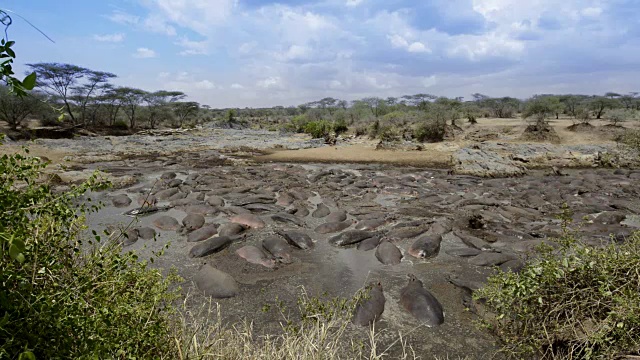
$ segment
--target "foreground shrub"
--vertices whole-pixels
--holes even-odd
[[[640,151],[640,130],[627,130],[622,136],[621,138],[621,142],[639,151]]]
[[[476,300],[485,299],[488,310],[496,317],[486,317],[483,324],[495,332],[504,344],[503,351],[514,358],[531,358],[612,359],[627,354],[640,354],[640,233],[636,233],[621,244],[609,244],[601,247],[589,246],[567,233],[559,242],[560,248],[543,247],[539,249],[538,259],[533,260],[519,273],[501,272],[490,278],[487,286],[475,294]]]
[[[116,242],[99,244],[100,238],[96,233],[91,241],[83,242],[80,235],[84,228],[84,214],[99,207],[78,205],[84,192],[104,189],[107,184],[99,181],[95,175],[86,182],[62,194],[54,194],[48,185],[39,183],[45,165],[40,159],[19,154],[0,158],[0,298],[2,316],[0,323],[0,358],[17,358],[20,353],[40,359],[65,358],[153,358],[169,352],[172,345],[169,341],[171,307],[167,305],[175,298],[176,293],[170,289],[174,276],[166,278],[158,271],[151,269],[133,253],[123,253]]]
[[[321,119],[320,121],[312,121],[307,123],[304,128],[304,132],[310,135],[314,138],[323,138],[329,135],[332,129],[332,127],[330,123]]]

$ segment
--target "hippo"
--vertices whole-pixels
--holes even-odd
[[[176,178],[177,176],[178,175],[174,172],[164,172],[166,173],[161,174],[160,179],[165,180],[172,180]]]
[[[329,239],[329,241],[332,245],[341,246],[347,246],[354,245],[364,240],[372,237],[377,234],[371,232],[358,230],[349,230],[344,232]]]
[[[408,284],[400,291],[400,305],[408,312],[417,319],[430,327],[437,326],[444,323],[444,314],[441,303],[427,290],[423,287],[423,283],[412,274],[410,274]]]
[[[111,199],[113,206],[117,208],[121,208],[128,207],[132,202],[131,198],[130,198],[125,194],[121,194],[116,196]]]
[[[230,218],[231,223],[236,223],[247,226],[247,227],[255,229],[260,229],[266,226],[265,222],[257,216],[252,214],[240,214]]]
[[[271,216],[272,220],[282,223],[288,223],[296,225],[302,227],[304,226],[304,222],[300,219],[290,214],[285,213],[281,212],[282,213],[278,213]]]
[[[312,217],[317,218],[323,218],[327,217],[330,213],[330,209],[325,205],[323,203],[319,203],[321,204],[318,204],[316,210],[312,213]]]
[[[188,207],[187,206],[186,212],[188,213],[192,213],[204,215],[214,215],[218,213],[219,209],[215,207],[208,205],[202,204],[204,205],[192,205]]]
[[[382,263],[386,265],[395,265],[400,263],[403,256],[401,252],[397,246],[386,240],[383,240],[378,246],[375,254],[377,259]]]
[[[189,234],[187,238],[187,242],[197,242],[209,239],[218,233],[217,225],[213,224],[210,224],[194,231]]]
[[[337,210],[332,212],[327,216],[325,220],[330,223],[331,222],[342,222],[346,220],[347,218],[347,214],[345,210]]]
[[[124,246],[128,246],[133,244],[138,241],[139,235],[138,230],[136,229],[130,229],[125,232],[121,235],[124,237],[123,244]]]
[[[326,234],[339,232],[346,229],[352,225],[352,222],[346,221],[342,221],[344,222],[329,222],[318,226],[313,230],[317,233],[322,234]]]
[[[188,214],[182,221],[184,231],[189,232],[199,229],[205,224],[205,219],[203,215],[199,214]]]
[[[230,275],[219,270],[207,264],[205,264],[194,277],[194,281],[196,285],[205,295],[217,298],[228,298],[236,296],[239,292],[239,288],[237,282]]]
[[[440,250],[440,246],[442,239],[442,235],[426,235],[417,239],[411,246],[408,250],[408,252],[411,256],[422,259],[425,259],[437,256]]]
[[[218,230],[218,233],[222,236],[230,236],[237,235],[245,231],[247,228],[246,226],[241,224],[235,223],[228,223],[221,225]]]
[[[279,262],[284,264],[288,264],[292,262],[291,255],[289,251],[290,247],[287,241],[281,237],[277,236],[272,236],[265,238],[262,242],[262,247],[268,252]]]
[[[447,254],[452,256],[465,257],[472,257],[478,255],[481,251],[477,249],[473,248],[457,248],[455,249],[451,249],[446,251]]]
[[[189,255],[192,258],[200,258],[220,251],[224,249],[230,245],[234,240],[233,238],[226,236],[219,237],[214,237],[207,240],[199,243],[191,248]]]
[[[278,234],[285,238],[288,243],[300,249],[305,250],[313,248],[314,246],[312,239],[306,234],[302,232],[298,231],[277,231]]]
[[[363,220],[357,223],[355,227],[356,230],[360,230],[369,231],[374,230],[381,226],[385,225],[388,221],[385,219],[373,219],[369,220]]]
[[[206,200],[206,203],[214,207],[223,207],[225,203],[223,199],[221,197],[213,195],[209,195]]]
[[[156,198],[160,200],[166,200],[180,192],[178,188],[168,188],[170,189],[161,190],[155,193]]]
[[[153,239],[156,235],[156,231],[152,228],[148,227],[142,227],[137,229],[139,237],[145,240],[149,240]]]
[[[278,197],[276,203],[277,205],[282,206],[287,206],[291,205],[294,201],[295,199],[288,193],[281,193]]]
[[[293,210],[294,210],[293,215],[294,213],[297,217],[301,217],[302,218],[307,217],[310,213],[309,209],[305,206],[302,204],[295,204]]]
[[[141,195],[137,200],[138,205],[142,207],[149,207],[154,206],[157,204],[158,200],[156,196],[154,195],[148,194],[144,194],[146,195]]]
[[[275,260],[269,257],[260,249],[252,245],[248,245],[243,247],[236,250],[236,254],[249,262],[254,264],[261,265],[268,268],[274,268],[276,264]]]
[[[180,229],[180,223],[175,218],[168,216],[162,216],[152,221],[154,222],[153,223],[158,229],[168,231],[174,231]]]
[[[414,226],[410,227],[404,227],[395,229],[390,231],[387,235],[388,238],[393,239],[407,239],[416,237],[428,231],[428,227],[424,226]]]
[[[352,321],[354,324],[362,326],[370,326],[379,319],[384,311],[384,308],[386,300],[384,296],[383,289],[381,283],[377,282],[367,286],[367,297],[358,301],[354,310]]]
[[[382,239],[382,235],[377,235],[370,238],[366,239],[362,241],[357,244],[357,250],[364,251],[369,251],[377,248],[380,243]]]
[[[171,200],[169,204],[173,207],[188,206],[201,204],[201,202],[195,199],[185,198],[181,198],[183,199]]]

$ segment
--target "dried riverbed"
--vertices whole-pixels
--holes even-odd
[[[88,218],[91,228],[101,229],[133,223],[130,228],[153,227],[158,235],[156,241],[139,239],[125,248],[138,251],[145,257],[171,243],[167,251],[155,264],[164,268],[175,267],[186,280],[192,281],[205,263],[230,275],[238,284],[238,294],[231,298],[218,300],[227,321],[252,320],[259,331],[278,331],[281,317],[276,310],[277,299],[293,310],[302,287],[311,295],[350,296],[368,282],[381,281],[387,304],[377,327],[384,331],[383,342],[389,343],[399,330],[406,334],[412,346],[422,356],[468,356],[487,359],[495,349],[493,339],[474,325],[474,307],[469,298],[470,291],[478,287],[495,266],[517,270],[534,246],[561,234],[561,223],[556,217],[564,203],[568,204],[577,223],[587,221],[580,229],[588,241],[598,243],[609,241],[611,233],[620,241],[639,226],[640,171],[618,170],[567,170],[567,176],[550,176],[541,171],[534,171],[521,178],[488,179],[459,175],[447,175],[447,171],[377,165],[327,164],[292,165],[282,164],[196,166],[199,159],[182,154],[182,161],[168,158],[124,160],[91,165],[122,175],[136,175],[140,182],[133,186],[96,196],[110,206]],[[186,234],[159,229],[153,222],[166,215],[180,222],[189,212],[205,213],[206,222],[223,228],[237,214],[250,213],[263,222],[265,227],[244,229],[228,248],[201,258],[189,257],[191,249],[200,243],[188,242]],[[235,252],[248,244],[260,248],[263,239],[288,230],[297,230],[313,239],[314,247],[306,251],[289,247],[293,262],[271,268],[247,262]],[[415,274],[442,304],[445,314],[444,325],[427,328],[403,310],[399,303],[400,290],[407,284],[408,274]],[[369,223],[380,219],[378,228],[370,230],[371,234],[390,241],[401,250],[403,257],[398,265],[383,265],[372,250],[332,246],[327,239]],[[408,251],[412,244],[424,236],[443,236],[440,248],[428,259],[414,258]],[[169,210],[133,219],[122,214],[138,207],[138,198],[146,199],[149,193],[161,197],[156,206],[170,206]],[[319,233],[317,228],[333,216],[339,217],[345,210],[347,228],[330,234]],[[132,200],[131,205],[115,208],[111,202],[117,195],[125,195]],[[365,329],[353,326],[353,335],[365,339]],[[195,285],[190,291],[199,292]]]

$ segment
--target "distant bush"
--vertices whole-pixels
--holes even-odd
[[[379,130],[377,136],[378,139],[388,142],[399,141],[402,137],[401,131],[397,128],[393,126],[390,126],[386,125],[388,126],[382,126]]]
[[[626,130],[625,132],[620,139],[622,143],[623,143],[639,151],[640,151],[640,130]]]
[[[339,135],[348,131],[348,128],[345,120],[336,120],[333,124],[333,133],[334,131],[336,135]]]
[[[123,130],[127,130],[128,129],[128,125],[126,121],[122,120],[117,120],[112,126],[112,128]]]
[[[332,127],[330,123],[321,119],[320,121],[312,121],[307,123],[304,128],[304,132],[310,135],[314,138],[323,138],[329,135],[332,129]]]
[[[614,126],[618,126],[622,123],[633,119],[637,119],[637,114],[634,110],[620,109],[614,109],[607,112],[606,115],[607,120]]]
[[[622,243],[594,246],[583,243],[573,235],[567,232],[557,241],[560,245],[559,250],[548,246],[539,247],[536,258],[530,261],[520,273],[500,272],[490,278],[487,285],[474,294],[476,300],[484,300],[490,313],[483,322],[485,326],[494,331],[504,344],[503,351],[514,358],[613,359],[628,354],[637,354],[640,350],[640,277],[640,233],[634,234]]]
[[[414,136],[418,142],[438,142],[443,141],[446,131],[446,121],[435,119],[429,119],[420,124],[417,126],[414,132]]]

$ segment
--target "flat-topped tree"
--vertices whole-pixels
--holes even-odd
[[[200,109],[200,104],[197,102],[176,102],[172,104],[173,111],[178,120],[179,127],[182,127],[187,120],[193,116],[197,114]]]
[[[83,125],[87,124],[88,117],[94,117],[91,115],[95,115],[95,111],[99,104],[98,103],[100,97],[113,88],[113,85],[109,84],[109,81],[117,77],[115,74],[107,72],[95,71],[87,69],[82,78],[85,82],[77,86],[73,87],[72,90],[75,96],[72,97],[77,103],[80,113],[80,121]],[[93,105],[94,109],[88,109]]]
[[[36,63],[27,65],[37,76],[36,86],[42,89],[49,94],[59,97],[62,101],[67,112],[74,124],[78,123],[72,110],[71,97],[73,94],[73,88],[79,84],[81,79],[87,75],[90,70],[80,66],[70,64],[54,63]]]
[[[135,128],[137,124],[136,119],[137,121],[136,114],[139,107],[145,100],[145,96],[148,95],[146,91],[140,89],[125,87],[121,87],[118,91],[121,97],[123,106],[125,110],[125,114],[129,120],[131,129]]]
[[[144,94],[144,100],[147,104],[148,121],[151,128],[155,128],[159,121],[167,118],[170,113],[168,105],[177,101],[184,99],[187,95],[179,91],[166,91],[163,90],[155,92]]]

